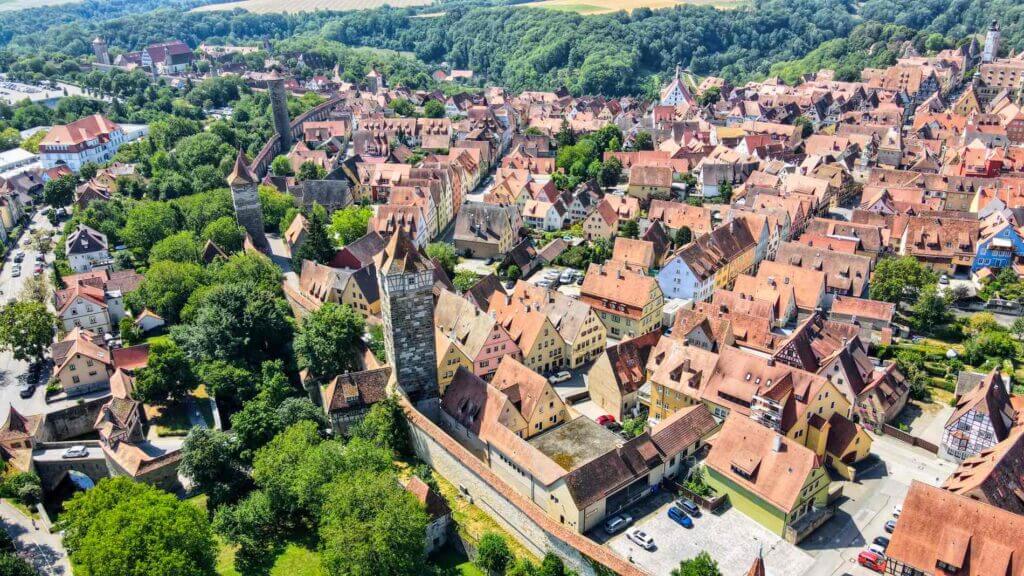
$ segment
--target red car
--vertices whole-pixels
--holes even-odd
[[[602,415],[597,418],[596,421],[599,425],[605,426],[615,422],[614,416],[610,415]]]
[[[858,563],[863,566],[877,572],[882,573],[885,571],[886,565],[885,557],[869,550],[864,550],[859,553],[858,558]]]

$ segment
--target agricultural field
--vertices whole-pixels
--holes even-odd
[[[237,1],[208,5],[194,9],[198,11],[229,10],[240,8],[253,13],[277,13],[286,12],[291,13],[321,10],[348,11],[378,8],[385,5],[398,7],[430,5],[434,0],[239,0]]]
[[[671,7],[680,4],[687,4],[711,6],[722,9],[735,9],[749,4],[749,0],[541,0],[520,5],[530,7],[537,7],[555,10],[574,12],[587,15],[609,13],[621,10],[631,11],[637,8],[645,7],[653,9],[659,9]]]
[[[10,11],[54,5],[64,4],[81,1],[79,0],[0,0],[0,12],[6,11]]]

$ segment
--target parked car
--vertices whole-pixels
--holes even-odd
[[[667,513],[668,517],[685,528],[692,528],[694,524],[692,520],[685,511],[675,506],[669,508]]]
[[[868,546],[868,550],[884,557],[885,553],[885,548],[877,544],[873,543]]]
[[[890,520],[885,523],[885,524],[884,528],[887,533],[893,533],[895,529],[896,525],[896,520]]]
[[[551,384],[555,384],[566,381],[570,380],[572,378],[572,374],[567,371],[561,371],[557,373],[552,375],[548,379]]]
[[[605,531],[609,534],[615,534],[623,530],[631,524],[633,520],[629,515],[624,514],[614,516],[606,521],[604,525]]]
[[[568,284],[572,283],[575,278],[575,270],[571,269],[567,269],[562,272],[559,279],[562,284]]]
[[[45,256],[41,253],[36,255],[35,260],[37,262],[41,263],[45,261]]]
[[[946,274],[942,274],[939,279],[938,282],[943,285],[949,284],[949,278]]]
[[[612,421],[604,425],[606,429],[612,432],[619,433],[622,429],[622,425],[616,422]]]
[[[902,505],[898,505],[893,508],[893,512],[892,513],[894,518],[898,519],[902,511]]]
[[[627,538],[644,549],[647,550],[652,550],[656,547],[652,537],[640,529],[634,528],[627,533]]]
[[[35,393],[36,385],[28,382],[26,382],[20,385],[19,392],[19,396],[23,399],[27,399],[32,397]]]
[[[585,276],[581,274],[581,275],[578,276],[576,282],[577,285],[581,285],[584,283],[585,277]]]
[[[885,569],[885,557],[869,550],[864,550],[859,553],[858,558],[858,563],[863,566],[880,573],[883,573]]]
[[[88,456],[88,450],[86,446],[82,445],[76,445],[69,448],[63,453],[62,458],[68,459],[73,458],[82,458]]]
[[[885,549],[888,547],[890,540],[888,537],[883,536],[879,536],[873,539],[873,543],[878,545]]]
[[[14,260],[12,260],[16,263],[20,263],[24,261],[25,257],[25,253],[22,251],[17,251],[14,255]]]
[[[615,417],[611,415],[600,415],[596,420],[597,423],[603,426],[606,426],[616,421]]]
[[[16,277],[14,278],[20,277],[21,273],[21,267],[17,265],[12,268],[12,277]]]
[[[542,279],[538,281],[537,280],[536,284],[538,287],[547,288],[551,288],[553,284],[550,280],[546,279]]]
[[[554,280],[559,278],[562,274],[557,270],[548,270],[544,276],[545,279]]]
[[[679,498],[675,500],[675,505],[685,511],[690,515],[694,517],[700,517],[701,515],[700,509],[695,503],[690,500],[686,498]]]

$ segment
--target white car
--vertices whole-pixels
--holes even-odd
[[[571,269],[567,269],[562,272],[559,278],[561,283],[566,285],[574,281],[575,275],[575,270]]]
[[[75,458],[82,458],[87,457],[89,453],[87,447],[83,445],[76,445],[69,448],[63,453],[62,458],[68,459]]]
[[[877,554],[880,556],[885,557],[885,548],[878,544],[872,543],[867,549]]]
[[[21,273],[21,269],[20,266],[16,266],[12,268],[12,277],[20,277]]]
[[[554,384],[570,380],[572,377],[572,373],[565,371],[561,371],[549,377],[548,379],[551,384]]]
[[[652,550],[656,547],[653,538],[640,529],[635,528],[627,532],[627,538],[644,549],[647,550]]]
[[[545,288],[550,288],[553,284],[551,280],[546,279],[542,279],[538,281],[537,280],[536,284],[538,287]]]
[[[562,273],[557,270],[550,270],[544,274],[544,279],[554,280],[558,279]]]
[[[893,517],[898,519],[900,517],[902,510],[902,505],[898,505],[894,507],[893,512]]]

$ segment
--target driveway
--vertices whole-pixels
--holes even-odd
[[[719,514],[704,513],[694,520],[695,527],[687,530],[667,517],[667,510],[672,504],[668,493],[660,493],[627,511],[637,521],[633,524],[653,536],[657,547],[654,551],[644,551],[628,540],[623,532],[609,539],[601,528],[590,536],[600,542],[607,541],[606,545],[622,557],[629,559],[651,574],[667,575],[683,560],[695,557],[702,551],[708,552],[717,562],[723,576],[745,576],[760,551],[764,557],[768,576],[789,576],[802,573],[812,565],[814,560],[809,554],[789,544],[732,507]]]
[[[872,457],[861,467],[857,482],[843,482],[843,494],[836,516],[801,543],[800,547],[815,557],[815,563],[804,576],[839,576],[846,573],[856,576],[868,576],[875,573],[856,564],[857,555],[877,536],[888,536],[884,530],[884,523],[892,518],[892,508],[902,503],[912,481],[918,481],[938,486],[955,470],[955,466],[920,448],[914,447],[888,436],[873,436]]]
[[[943,403],[910,401],[897,418],[897,422],[907,424],[909,433],[937,445],[941,443],[944,427],[955,408]]]

